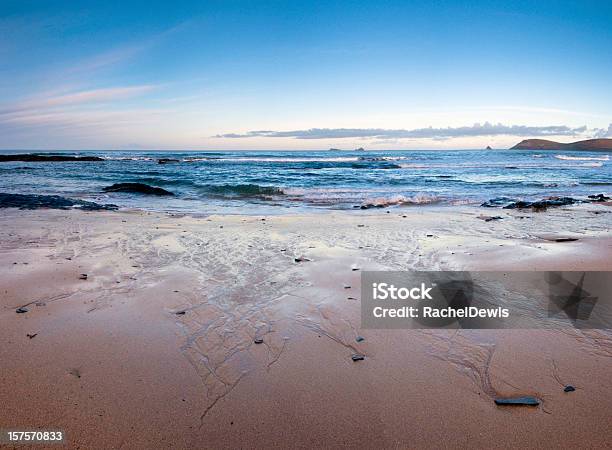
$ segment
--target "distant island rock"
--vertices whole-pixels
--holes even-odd
[[[328,150],[330,151],[342,151],[344,150],[337,148],[333,148],[333,147]],[[365,149],[361,147],[353,150],[353,151],[357,151],[362,152],[360,151],[365,151]],[[348,151],[350,151],[349,149]]]
[[[489,145],[488,147],[487,145],[486,150],[492,150],[492,149]]]
[[[530,150],[566,150],[589,151],[612,151],[612,139],[601,138],[599,139],[594,139],[584,140],[566,144],[548,140],[540,139],[525,139],[510,149]]]
[[[16,161],[23,162],[81,162],[104,161],[103,158],[92,156],[77,156],[55,155],[26,154],[15,154],[13,155],[0,155],[0,162],[12,162]]]

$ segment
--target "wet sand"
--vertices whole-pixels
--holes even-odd
[[[58,428],[66,431],[69,448],[111,448],[393,447],[407,448],[609,447],[612,441],[609,420],[612,413],[612,335],[609,331],[439,330],[361,330],[360,318],[359,269],[430,270],[445,269],[566,270],[612,270],[612,217],[609,206],[593,204],[534,213],[476,208],[418,208],[306,215],[185,217],[136,211],[106,212],[2,209],[0,217],[0,378],[0,428]],[[494,405],[494,396],[536,395],[543,403],[537,408],[505,408]],[[482,214],[503,216],[502,220],[483,221]],[[352,353],[364,353],[365,361],[352,362]],[[555,242],[556,237],[576,237],[576,242]],[[565,383],[576,386],[576,392],[563,393]],[[28,313],[14,313],[22,305]]]

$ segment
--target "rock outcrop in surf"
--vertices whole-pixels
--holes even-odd
[[[167,196],[173,196],[175,194],[162,188],[152,186],[142,183],[117,183],[110,186],[104,187],[102,191],[109,192],[122,192],[142,194],[146,195]]]
[[[506,197],[500,197],[489,200],[481,204],[482,207],[497,207],[505,209],[532,209],[535,211],[543,211],[550,207],[554,207],[567,206],[582,203],[596,203],[609,201],[611,198],[603,194],[599,194],[595,195],[589,195],[587,199],[583,200],[570,197],[557,197],[553,196],[536,201],[527,201],[514,199]]]
[[[13,155],[0,155],[0,162],[72,162],[95,162],[104,161],[104,159],[96,156],[78,156],[56,155],[26,154],[15,154]]]
[[[0,208],[15,208],[32,210],[40,208],[61,209],[65,210],[75,208],[92,211],[95,210],[114,210],[118,209],[118,205],[108,204],[102,204],[54,195],[20,194],[0,193]]]

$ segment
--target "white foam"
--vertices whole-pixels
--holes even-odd
[[[610,159],[609,155],[605,155],[600,157],[589,157],[583,156],[579,157],[564,155],[555,155],[554,157],[557,159],[563,160],[578,161],[609,161]]]

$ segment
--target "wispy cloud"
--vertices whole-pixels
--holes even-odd
[[[578,136],[589,132],[586,126],[570,127],[563,125],[535,126],[493,124],[486,122],[482,124],[475,124],[471,126],[438,128],[396,129],[366,128],[316,128],[288,131],[280,131],[260,130],[243,133],[231,133],[216,135],[217,138],[246,138],[261,137],[307,139],[330,139],[353,138],[378,139],[445,139],[486,136],[508,136],[531,137],[562,136]],[[589,131],[599,132],[600,128]]]
[[[0,107],[0,121],[5,116],[10,116],[18,113],[33,112],[37,113],[48,109],[66,106],[99,103],[124,99],[140,95],[150,91],[157,86],[151,85],[138,85],[136,86],[128,86],[86,90],[57,95],[40,94],[23,101],[13,103],[4,107]]]
[[[612,123],[610,123],[607,129],[597,129],[597,131],[594,135],[593,137],[598,138],[612,138]]]

